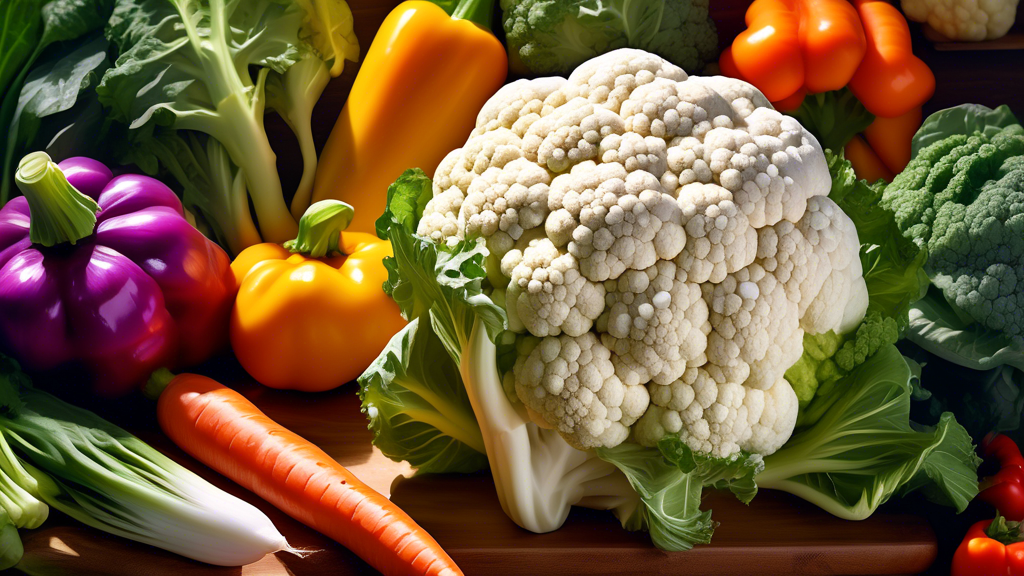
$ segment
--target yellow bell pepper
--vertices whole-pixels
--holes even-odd
[[[373,233],[375,220],[384,212],[388,186],[409,167],[419,167],[431,175],[447,153],[463,145],[474,127],[477,112],[504,82],[507,72],[506,50],[489,29],[494,0],[461,0],[451,16],[430,1],[406,1],[395,8],[383,22],[365,57],[345,105],[323,150],[315,179],[313,201],[331,198],[344,201],[357,208],[351,230]]]
[[[255,245],[241,252],[231,265],[239,288],[230,321],[230,338],[233,349],[243,368],[259,382],[272,388],[312,391],[328,390],[355,379],[372,362],[394,334],[406,324],[397,305],[384,292],[382,286],[388,274],[381,260],[392,255],[391,243],[368,234],[344,231],[353,218],[353,208],[341,202],[330,200],[313,204],[301,218],[297,238],[282,245],[267,243]]]

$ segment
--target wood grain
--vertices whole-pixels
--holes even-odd
[[[240,382],[236,388],[274,419],[313,441],[375,489],[389,496],[434,536],[468,574],[710,574],[871,574],[920,573],[932,563],[937,551],[934,534],[925,520],[911,515],[879,513],[864,522],[841,521],[789,495],[763,490],[748,508],[728,494],[707,493],[702,508],[711,509],[719,524],[712,543],[684,553],[665,553],[652,547],[646,534],[625,532],[609,512],[575,509],[561,530],[539,536],[516,527],[502,511],[488,473],[412,477],[408,464],[391,462],[373,447],[353,384],[316,395],[272,390],[247,381],[237,365],[231,360],[210,365],[202,371],[227,382]],[[87,528],[55,512],[42,529],[22,532],[26,555],[16,569],[36,576],[91,575],[138,576],[176,576],[184,573],[214,576],[241,575],[265,576],[372,573],[372,569],[341,546],[302,525],[240,487],[187,456],[168,441],[155,426],[153,405],[138,399],[105,412],[123,423],[134,433],[221,488],[248,501],[265,512],[294,547],[318,551],[301,558],[285,553],[274,554],[243,568],[216,568]]]

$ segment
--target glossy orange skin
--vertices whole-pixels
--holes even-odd
[[[866,38],[856,10],[845,0],[755,0],[746,12],[747,29],[737,36],[731,47],[728,65],[720,62],[723,72],[733,66],[742,78],[755,85],[773,102],[789,99],[802,90],[815,93],[840,89],[850,81],[861,62],[866,50]]]
[[[872,124],[862,133],[871,147],[888,169],[894,174],[902,171],[910,161],[913,136],[922,125],[922,112],[921,107],[917,107],[902,115],[892,118],[878,116]]]
[[[880,179],[891,182],[894,176],[881,159],[860,135],[856,135],[844,146],[844,156],[851,164],[857,177],[872,183]]]
[[[447,153],[462,146],[475,126],[476,117],[483,104],[502,86],[507,74],[507,57],[503,46],[492,33],[467,20],[454,20],[436,4],[424,1],[407,1],[396,7],[383,22],[364,59],[349,96],[321,155],[314,185],[313,202],[331,198],[346,202],[357,209],[349,230],[373,233],[375,221],[384,211],[388,186],[408,168],[419,167],[430,176]]]
[[[890,118],[900,116],[923,104],[933,95],[935,88],[935,78],[929,67],[913,54],[909,27],[905,19],[898,9],[883,0],[854,0],[868,39],[868,48],[860,66],[848,85],[858,99],[873,115]]]
[[[344,231],[339,245],[345,255],[315,259],[299,254],[293,254],[279,245],[266,243],[253,246],[241,252],[231,265],[239,286],[230,322],[230,340],[238,361],[254,379],[270,387],[314,392],[328,390],[355,379],[370,365],[392,336],[406,324],[397,305],[381,288],[388,275],[382,260],[393,255],[390,244],[371,235]]]
[[[978,522],[971,526],[954,555],[951,567],[951,576],[990,576],[994,575],[1017,576],[1024,576],[1024,543],[1017,543],[1006,545],[988,536],[985,532],[992,520]]]

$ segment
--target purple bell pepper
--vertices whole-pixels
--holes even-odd
[[[178,368],[195,364],[226,348],[229,317],[236,289],[228,254],[186,222],[180,201],[168,187],[151,177],[129,174],[115,177],[105,165],[87,158],[71,158],[55,165],[45,153],[37,152],[23,158],[15,179],[24,196],[12,200],[0,210],[0,349],[17,359],[27,371],[40,373],[69,367],[92,375],[92,392],[105,397],[121,396],[146,381],[152,371],[161,367]]]

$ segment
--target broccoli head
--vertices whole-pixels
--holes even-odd
[[[881,203],[895,212],[898,225],[903,235],[929,251],[926,272],[957,312],[990,329],[1002,332],[1018,343],[1024,342],[1024,244],[1024,128],[1015,124],[988,135],[977,132],[972,135],[952,135],[925,148],[885,190]]]
[[[501,0],[502,17],[509,48],[532,73],[566,75],[581,63],[593,57],[623,47],[640,48],[657,54],[689,72],[699,72],[705,64],[717,58],[718,37],[715,26],[709,16],[709,0]]]

